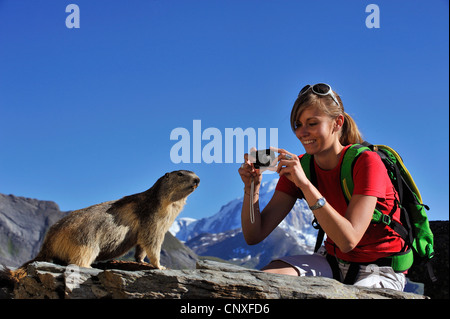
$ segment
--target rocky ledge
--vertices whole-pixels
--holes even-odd
[[[44,262],[35,262],[29,265],[27,271],[28,275],[18,282],[12,292],[3,288],[3,298],[26,299],[135,299],[139,298],[158,299],[212,298],[261,299],[427,299],[425,296],[386,289],[374,289],[345,285],[332,279],[317,277],[295,277],[282,275],[270,274],[233,265],[211,261],[198,261],[195,270],[164,270],[150,269],[146,265],[129,262],[116,262],[95,265],[97,268],[82,268],[72,265],[66,267]]]

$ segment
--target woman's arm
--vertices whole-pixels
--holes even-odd
[[[261,213],[259,213],[259,195],[254,195],[254,210],[255,214],[254,223],[251,223],[250,218],[250,197],[248,193],[245,193],[244,198],[241,215],[241,219],[243,234],[247,244],[251,245],[259,243],[267,237],[278,225],[286,216],[290,211],[294,205],[297,199],[281,191],[275,191],[273,196]]]
[[[259,205],[259,191],[262,178],[261,170],[255,169],[249,158],[248,154],[244,154],[245,162],[239,169],[239,173],[244,184],[244,197],[241,215],[241,221],[244,238],[249,245],[257,244],[266,238],[273,230],[285,217],[291,210],[297,199],[283,192],[275,191],[272,198],[260,214]],[[251,222],[250,213],[251,183],[253,179],[254,185],[253,197],[254,219],[254,223]]]
[[[328,202],[322,207],[313,211],[314,215],[324,231],[335,243],[343,253],[351,251],[359,242],[369,226],[377,201],[377,197],[362,195],[354,195],[351,199],[344,217],[336,211]],[[284,175],[300,188],[309,206],[313,206],[322,196],[315,186],[308,180],[301,166],[300,161],[297,157],[284,150],[277,150],[282,154],[288,154],[292,156],[289,160],[281,158],[278,168],[280,176]]]
[[[313,211],[318,222],[328,237],[330,237],[343,253],[351,251],[360,241],[367,229],[371,221],[374,210],[377,202],[377,198],[372,196],[358,195],[353,195],[348,206],[345,216],[340,215],[328,202],[323,207]],[[305,196],[306,200],[310,206],[314,205],[321,196],[320,192],[310,183],[310,186],[302,189]]]

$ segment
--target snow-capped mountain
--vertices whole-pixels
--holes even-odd
[[[287,254],[311,253],[316,240],[317,232],[312,226],[313,215],[304,200],[298,200],[291,211],[267,239],[258,245],[248,246],[243,239],[241,228],[241,213],[243,198],[237,198],[222,206],[219,212],[212,216],[197,220],[190,218],[180,218],[176,220],[170,229],[171,233],[200,255],[216,256],[224,259],[237,261],[241,264],[245,264],[251,258],[258,257],[249,264],[253,266],[267,260],[263,255],[265,249],[267,255],[289,253]],[[261,184],[259,199],[261,211],[270,200],[277,184],[278,178]]]

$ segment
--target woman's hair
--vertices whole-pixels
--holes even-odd
[[[316,95],[311,89],[298,97],[294,104],[291,112],[290,121],[292,130],[295,132],[296,122],[299,117],[304,110],[311,107],[316,107],[331,118],[336,119],[341,113],[344,117],[344,122],[341,130],[340,143],[345,146],[346,145],[358,143],[362,143],[363,141],[362,135],[352,117],[344,111],[343,103],[339,95],[334,90],[333,92],[340,105],[338,106],[330,95]]]

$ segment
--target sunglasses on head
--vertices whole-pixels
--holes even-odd
[[[340,106],[340,105],[336,97],[331,88],[331,86],[325,83],[317,83],[319,84],[311,85],[307,85],[304,87],[302,89],[299,93],[298,96],[299,97],[307,92],[311,89],[312,92],[317,95],[323,96],[330,95],[333,100],[335,101],[338,106]]]

